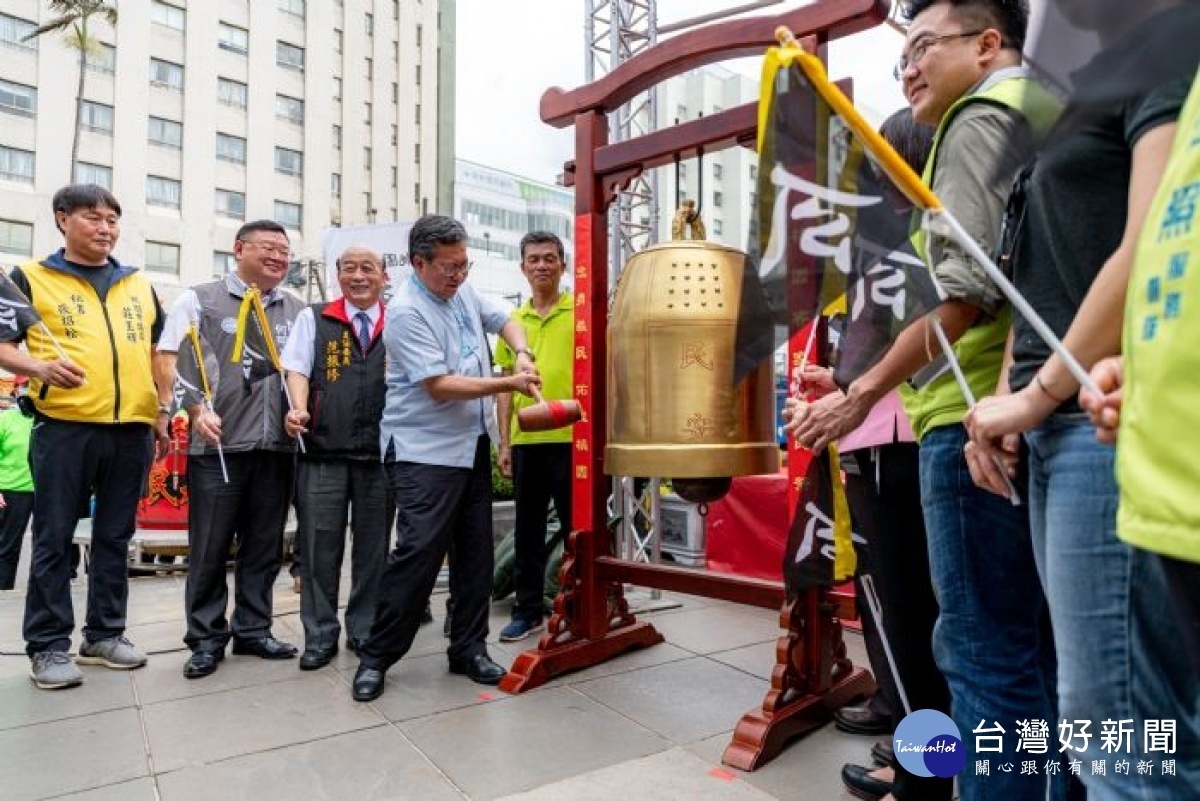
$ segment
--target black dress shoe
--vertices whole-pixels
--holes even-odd
[[[869,703],[864,705],[843,707],[833,713],[834,722],[837,729],[847,733],[863,735],[873,735],[890,734],[892,730],[890,718],[879,715],[871,709]]]
[[[192,653],[183,668],[184,677],[190,679],[197,679],[213,674],[217,669],[218,663],[224,659],[224,650],[212,651],[199,650]]]
[[[386,671],[373,668],[360,664],[356,672],[352,685],[352,696],[355,701],[364,702],[372,701],[380,697],[384,692]]]
[[[869,774],[874,769],[852,764],[845,764],[842,769],[841,778],[848,792],[855,797],[869,801],[877,801],[891,792],[893,787],[892,783],[873,778]]]
[[[294,658],[298,654],[298,649],[289,643],[278,640],[270,636],[252,640],[233,639],[233,654],[240,655],[250,655],[273,660]]]
[[[350,637],[346,637],[346,646],[348,650],[352,653],[358,653],[360,646],[360,641]]]
[[[493,661],[488,654],[483,653],[463,661],[451,661],[449,667],[450,673],[465,675],[471,680],[477,683],[487,685],[498,685],[508,671]]]
[[[878,741],[872,747],[870,752],[873,761],[880,766],[887,766],[892,765],[895,760],[894,753],[894,747],[890,742],[884,741]]]
[[[299,669],[306,671],[316,670],[325,666],[330,662],[337,653],[338,649],[336,645],[335,647],[324,649],[306,649],[301,656],[299,662]]]

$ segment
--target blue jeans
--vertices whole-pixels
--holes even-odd
[[[1134,799],[1153,801],[1182,798],[1200,786],[1200,753],[1193,728],[1200,688],[1183,648],[1179,648],[1166,582],[1157,556],[1122,543],[1115,534],[1119,492],[1114,473],[1114,449],[1096,442],[1094,429],[1083,414],[1056,415],[1026,435],[1029,451],[1029,503],[1034,551],[1051,614],[1058,657],[1058,692],[1061,718],[1068,722],[1090,719],[1092,739],[1085,752],[1064,754],[1085,764],[1080,774],[1091,800]],[[1143,752],[1145,720],[1176,719],[1178,740],[1176,754]],[[1100,729],[1104,721],[1133,720],[1133,737],[1116,753],[1101,750]],[[1162,759],[1176,760],[1176,775],[1161,776]],[[1133,765],[1127,774],[1115,772],[1115,763],[1123,758]],[[1092,773],[1092,760],[1107,762],[1103,776]],[[1138,761],[1151,760],[1152,772],[1139,775]]]
[[[927,530],[931,576],[940,611],[933,635],[934,657],[951,691],[951,715],[960,730],[967,753],[966,767],[958,777],[961,801],[1044,801],[1047,797],[1046,761],[1056,757],[1053,644],[1029,536],[1027,509],[973,485],[962,450],[968,438],[962,425],[939,426],[925,435],[920,446],[921,494]],[[1052,732],[1046,755],[1018,753],[1017,721],[1046,720]],[[1066,777],[1060,773],[1052,782],[1051,800],[1066,798]],[[1021,775],[1023,761],[1037,760],[1037,775]],[[994,729],[997,723],[1004,731],[1003,735],[975,734],[976,729]],[[976,763],[987,760],[990,774],[980,776]]]

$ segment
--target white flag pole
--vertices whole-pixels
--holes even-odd
[[[961,368],[961,366],[943,329],[935,311],[930,314],[930,324],[933,328],[943,353],[946,357],[969,408],[974,408],[977,402]],[[1021,506],[1021,501],[1016,489],[1009,477],[1005,467],[998,457],[993,454],[993,461],[1002,476],[1009,491],[1009,499],[1013,506]]]
[[[948,234],[965,249],[970,256],[983,268],[1010,302],[1061,360],[1081,387],[1099,397],[1103,394],[1087,372],[1005,275],[947,209],[940,208],[929,211],[930,218],[944,225]]]
[[[860,580],[868,605],[875,623],[878,635],[886,656],[906,716],[913,712],[891,648],[889,639],[884,628],[882,608],[873,584],[873,577],[869,574],[862,574]]]

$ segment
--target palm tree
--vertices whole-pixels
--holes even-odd
[[[41,25],[21,40],[28,41],[50,33],[64,32],[66,45],[80,53],[80,66],[76,97],[75,124],[71,160],[71,180],[74,181],[80,143],[80,124],[84,99],[85,78],[89,57],[98,50],[99,44],[88,31],[91,18],[98,15],[115,28],[118,17],[117,7],[104,0],[50,0],[49,9],[55,16],[49,21]]]

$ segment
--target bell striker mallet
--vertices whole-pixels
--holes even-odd
[[[517,416],[521,431],[530,432],[546,431],[571,426],[582,419],[582,410],[579,402],[573,399],[546,401],[536,386],[531,384],[529,389],[537,402],[520,410]]]

